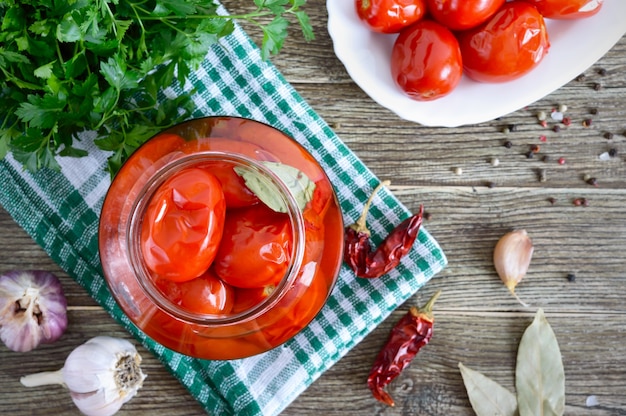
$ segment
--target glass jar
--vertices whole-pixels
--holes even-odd
[[[236,117],[207,117],[183,123],[157,135],[140,147],[123,166],[114,179],[104,201],[99,228],[99,247],[104,276],[115,299],[133,323],[154,340],[180,353],[204,359],[233,359],[247,357],[267,351],[289,340],[306,326],[323,307],[336,281],[342,260],[344,227],[340,208],[331,184],[323,169],[305,149],[285,134],[263,123]],[[157,203],[163,194],[180,199],[179,191],[167,188],[178,179],[199,171],[208,172],[219,180],[225,207],[213,209],[221,228],[211,237],[216,240],[215,257],[206,245],[196,246],[182,245],[183,250],[172,251],[164,264],[174,275],[167,275],[151,264],[147,235],[154,230],[165,209]],[[178,270],[189,269],[208,254],[209,260],[207,272],[198,277],[177,276]],[[219,294],[207,293],[202,284],[219,281]],[[218,310],[197,307],[202,302],[215,303],[216,296],[227,302],[217,301]],[[270,263],[264,263],[270,246],[280,252]],[[272,239],[281,236],[280,245],[275,241],[261,241],[267,229]],[[181,222],[183,229],[196,220],[185,217]],[[247,239],[235,237],[245,231]]]

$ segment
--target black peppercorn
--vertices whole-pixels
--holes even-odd
[[[610,157],[615,157],[617,154],[618,153],[616,148],[613,148],[609,149],[608,153]]]
[[[511,141],[508,141],[504,142],[504,147],[509,148],[509,149],[512,148],[513,144]]]
[[[517,125],[515,124],[510,124],[509,123],[508,128],[510,132],[514,132],[517,131]]]
[[[607,74],[607,70],[605,68],[602,68],[598,69],[597,73],[602,76],[605,76]]]
[[[602,85],[599,83],[594,83],[593,87],[595,91],[598,91],[602,89]]]
[[[594,177],[590,177],[586,182],[590,185],[597,186],[597,179]]]
[[[576,81],[581,82],[585,80],[586,78],[585,74],[581,74],[576,77]]]
[[[604,138],[605,138],[609,140],[610,140],[614,138],[614,134],[611,132],[605,132],[604,134]]]
[[[570,282],[574,282],[576,279],[576,277],[574,273],[569,273],[568,275],[567,273],[566,279]]]
[[[589,110],[590,114],[595,115],[599,114],[598,113],[598,109],[596,108],[592,108]]]
[[[561,129],[559,125],[554,125],[553,127],[553,131],[557,133],[560,132]]]

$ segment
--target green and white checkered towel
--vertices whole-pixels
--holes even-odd
[[[194,359],[174,352],[148,338],[130,322],[114,301],[103,278],[98,253],[97,236],[99,213],[111,179],[105,169],[107,154],[94,147],[91,140],[83,140],[83,145],[90,155],[84,158],[60,158],[61,172],[41,171],[31,175],[9,156],[0,163],[0,203],[14,218],[98,303],[160,359],[211,415],[277,415],[317,378],[349,351],[393,311],[445,266],[446,258],[435,240],[422,227],[414,248],[398,268],[380,279],[359,279],[344,265],[328,303],[312,323],[291,341],[271,351],[251,358],[229,361],[210,361]],[[192,74],[184,87],[173,86],[165,91],[165,95],[173,96],[194,90],[194,99],[197,109],[194,116],[221,115],[243,116],[267,123],[289,134],[306,147],[324,167],[336,189],[346,224],[357,220],[365,200],[379,181],[342,142],[272,65],[261,60],[259,50],[239,27],[225,40],[223,46],[213,48],[199,70]],[[374,242],[379,242],[393,227],[411,213],[388,192],[382,189],[371,210],[368,221]]]

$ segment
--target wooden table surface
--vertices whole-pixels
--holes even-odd
[[[327,17],[324,0],[312,0],[305,6],[315,28],[316,40],[306,43],[294,29],[281,54],[272,61],[295,88],[380,179],[389,179],[398,198],[413,211],[422,203],[431,217],[424,224],[445,250],[449,265],[318,380],[284,411],[283,415],[473,415],[458,368],[460,361],[513,390],[517,345],[538,306],[543,308],[560,344],[565,371],[566,415],[626,415],[626,251],[626,36],[608,54],[586,71],[584,80],[574,80],[538,102],[495,121],[455,128],[426,127],[402,120],[370,99],[351,79],[335,55],[326,29]],[[30,239],[4,210],[0,208],[0,270],[43,268],[60,276],[69,301],[69,329],[59,342],[42,347],[34,354],[17,354],[0,345],[0,414],[23,415],[78,415],[67,393],[60,387],[27,390],[19,384],[20,375],[57,368],[73,348],[98,333],[133,339]],[[365,383],[370,366],[392,327],[410,305],[421,304],[438,289],[444,291],[435,307],[436,323],[434,339],[388,389],[397,402],[393,409],[374,401]],[[141,392],[121,409],[119,415],[200,415],[204,412],[177,380],[147,351],[140,347],[148,377]],[[517,294],[532,306],[525,309],[511,297],[496,275],[492,261],[493,246],[505,232],[518,228],[526,229],[536,246],[530,269]],[[539,126],[536,115],[562,104],[567,105],[572,124],[556,132]],[[233,12],[249,5],[232,0],[224,2]],[[618,153],[608,161],[598,156],[614,148]],[[586,399],[596,395],[598,406],[586,407]],[[529,159],[530,145],[540,145],[540,151]],[[586,175],[597,179],[596,187],[585,182]],[[246,26],[246,30],[257,40],[260,33]],[[574,200],[584,198],[588,205],[575,205]],[[505,134],[504,127],[515,124],[515,130]],[[585,119],[593,120],[589,127],[582,126]]]

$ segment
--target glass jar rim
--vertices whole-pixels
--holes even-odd
[[[305,245],[305,230],[304,219],[295,197],[289,188],[279,176],[261,162],[240,154],[221,151],[202,151],[172,159],[159,168],[142,187],[137,198],[132,206],[126,230],[130,243],[127,247],[127,254],[136,279],[147,298],[166,313],[178,319],[207,327],[220,327],[254,320],[277,304],[294,282],[302,265]],[[260,302],[252,307],[235,314],[224,315],[195,313],[184,309],[170,300],[156,287],[145,264],[141,262],[140,233],[143,215],[152,197],[160,186],[169,178],[181,170],[211,161],[216,162],[228,162],[252,171],[278,190],[284,202],[291,227],[292,241],[290,262],[284,275],[271,293]]]

